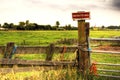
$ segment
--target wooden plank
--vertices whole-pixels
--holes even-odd
[[[96,65],[101,65],[112,66],[120,66],[120,64],[116,64],[108,63],[96,63]]]
[[[120,52],[114,51],[107,51],[95,50],[91,50],[92,53],[101,53],[114,54],[120,54]]]
[[[120,73],[120,70],[114,70],[102,69],[97,69],[98,71],[109,72],[115,72]]]
[[[17,49],[15,54],[41,54],[46,53],[48,46],[24,46],[26,47],[22,46],[17,46]],[[75,49],[78,49],[78,46],[66,46],[66,53],[70,53],[69,52],[73,53],[77,50]],[[102,53],[106,53],[115,54],[119,54],[120,52],[113,51],[115,52],[111,51],[103,51],[97,50],[93,50],[90,52]],[[63,46],[55,46],[55,51],[53,52],[57,53],[61,53],[61,52],[63,48]],[[0,52],[3,53],[5,46],[1,46],[0,48]]]
[[[47,46],[43,46],[43,47],[42,46],[39,46],[39,47],[38,46],[36,47],[36,46],[33,46],[33,48],[36,48],[35,50],[36,50],[36,51],[31,51],[31,53],[30,52],[29,53],[27,51],[29,51],[30,49],[27,50],[27,48],[32,48],[32,47],[27,47],[27,46],[26,47],[23,47],[21,46],[23,48],[23,50],[22,49],[20,49],[20,46],[17,47],[17,50],[19,50],[20,49],[21,50],[21,53],[18,53],[18,51],[16,51],[16,53],[15,54],[20,54],[23,53],[23,54],[35,54],[36,53],[36,54],[40,54],[40,53],[42,54],[44,52],[44,55],[47,49]],[[107,54],[120,54],[120,52],[117,52],[117,51],[101,51],[101,50],[91,50],[92,53],[107,53]],[[71,52],[72,53],[73,52],[74,53],[78,47],[77,46],[66,46],[66,53]],[[62,50],[63,48],[62,46],[55,46],[55,53],[61,53]],[[37,51],[38,53],[35,52]],[[1,46],[4,47],[4,46]],[[24,50],[26,50],[24,51]],[[41,51],[39,52],[39,51]],[[2,48],[3,49],[3,48]],[[42,50],[41,49],[42,49]],[[44,49],[44,50],[43,49]],[[3,52],[3,51],[2,52]]]
[[[115,78],[120,79],[120,76],[118,76],[108,75],[98,74],[98,76],[104,77]]]
[[[71,61],[45,61],[31,60],[19,60],[5,59],[0,59],[0,64],[12,65],[10,64],[15,65],[29,65],[42,66],[66,66],[70,65],[73,66],[74,65],[74,61],[69,62]]]
[[[48,46],[18,46],[16,52],[16,54],[37,54],[46,53]]]
[[[118,38],[90,38],[91,41],[118,41],[116,42],[120,41],[120,38],[116,39]]]

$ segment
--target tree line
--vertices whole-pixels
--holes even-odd
[[[24,21],[26,22],[22,21],[18,23],[20,24],[16,25],[13,23],[8,23],[6,22],[2,25],[0,25],[1,28],[4,28],[10,30],[77,30],[77,28],[72,26],[69,24],[70,25],[60,26],[60,22],[58,21],[57,20],[54,26],[48,25],[42,25],[35,23],[30,23],[29,20]]]
[[[76,30],[79,28],[70,25],[70,24],[64,26],[60,26],[60,22],[58,21],[57,20],[54,26],[48,25],[42,25],[35,23],[28,22],[30,21],[28,20],[24,21],[26,22],[22,21],[18,23],[20,24],[17,25],[13,23],[9,23],[5,22],[2,26],[0,23],[0,28],[2,28],[10,30]],[[102,27],[90,27],[91,30],[94,30],[94,28],[101,29],[120,29],[120,26],[106,26],[108,27],[104,26],[100,26]]]
[[[107,30],[114,29],[120,29],[120,26],[116,26],[113,25],[109,26],[104,26],[98,27],[94,26],[93,28],[93,26],[89,28],[92,30],[105,30],[109,29]]]
[[[120,26],[109,26],[106,28],[111,29],[120,29]]]

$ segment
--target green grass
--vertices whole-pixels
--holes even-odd
[[[107,63],[120,64],[120,54],[108,54],[100,53],[102,54],[98,53],[100,54],[94,53],[96,54],[92,54],[92,56],[91,56],[93,61],[101,63]]]
[[[0,30],[0,45],[4,45],[8,42],[14,42],[18,45],[48,45],[49,43],[56,42],[58,40],[66,38],[76,38],[76,31],[71,31],[73,32],[69,31],[14,31],[6,32],[2,31],[2,33]]]
[[[27,60],[45,60],[46,54],[16,54],[12,57],[14,58],[17,57],[18,59]]]
[[[4,74],[0,73],[0,80],[25,80],[23,79],[30,80],[54,80],[55,77],[55,80],[76,80],[77,77],[76,70],[75,68],[71,69],[71,68],[66,69],[62,69],[62,68],[56,70],[52,70],[46,71],[46,69],[44,68],[40,68],[40,70],[38,71],[31,70],[30,72],[20,72],[16,73],[13,71],[12,73]],[[120,55],[116,54],[118,55],[114,54],[108,54],[100,53],[102,54],[93,53],[95,54],[91,54],[91,56],[92,62],[101,63],[107,63],[120,64]],[[46,54],[15,54],[14,57],[18,57],[19,59],[26,60],[45,60],[46,56]],[[97,65],[97,68],[103,69],[116,70],[120,70],[120,67],[109,66]],[[65,53],[64,56],[64,60],[71,60],[75,59],[75,54],[73,53]],[[106,74],[120,76],[120,74],[118,73],[108,72],[104,72],[98,71],[99,74]],[[94,77],[94,80],[117,80],[115,79],[109,79],[102,77]],[[60,60],[60,54],[54,54],[53,57],[53,61],[56,60]]]
[[[99,38],[110,38],[118,36],[120,36],[120,31],[111,30],[107,30],[105,31],[90,31],[90,37]]]
[[[0,45],[4,45],[8,42],[14,42],[18,45],[47,45],[51,43],[53,43],[57,41],[65,38],[70,39],[70,38],[75,39],[73,38],[77,39],[78,36],[76,35],[78,34],[77,31],[78,30],[74,31],[0,31]],[[109,37],[120,36],[120,31],[115,31],[111,30],[113,31],[90,31],[90,37],[100,38],[103,37]]]
[[[70,38],[76,38],[77,40],[77,31],[0,31],[0,45],[4,45],[8,42],[14,42],[18,45],[49,45],[49,43],[52,43],[65,38],[69,39]],[[45,69],[40,69],[40,71],[33,71],[35,70],[28,72],[24,72],[14,73],[14,70],[12,73],[6,74],[2,74],[0,71],[0,80],[25,80],[23,79],[30,80],[76,80],[77,75],[76,74],[76,69],[72,69],[68,68],[69,69],[61,69],[55,70],[45,71]],[[103,63],[107,63],[120,64],[120,55],[110,54],[96,54],[96,53],[91,55],[92,62]],[[91,31],[90,36],[91,37],[99,38],[108,37],[120,36],[120,31]],[[46,56],[46,54],[15,54],[14,57],[18,57],[19,59],[26,60],[45,60]],[[75,54],[71,54],[67,53],[64,55],[64,59],[67,60],[71,60],[75,59]],[[103,66],[98,65],[97,68],[104,69],[111,69],[120,70],[120,68],[119,67]],[[53,59],[54,60],[60,60],[60,54],[54,54]],[[94,80],[117,80],[115,79],[111,79],[101,78],[95,77]],[[120,74],[110,73],[102,72],[98,72],[104,74],[116,75],[120,75]],[[3,56],[1,55],[0,55],[1,58]]]
[[[76,71],[73,69],[62,69],[54,70],[46,71],[43,69],[39,70],[41,71],[33,71],[35,70],[28,72],[14,73],[15,72],[3,75],[0,75],[0,80],[76,80]]]

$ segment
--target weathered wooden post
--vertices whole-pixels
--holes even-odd
[[[55,50],[55,45],[54,44],[50,44],[50,46],[48,48],[47,52],[46,61],[51,61]]]
[[[90,62],[89,64],[90,61],[89,60],[88,48],[87,39],[88,35],[87,37],[86,32],[87,31],[85,25],[85,20],[90,18],[90,13],[89,12],[85,12],[84,11],[80,12],[72,13],[72,16],[73,20],[77,20],[78,22],[78,48],[77,55],[78,69],[77,67],[78,71],[77,69],[78,72],[77,73],[79,74],[79,78],[77,79],[84,80],[89,80],[87,78],[89,66]]]
[[[15,43],[14,42],[11,42],[7,43],[7,44],[5,48],[5,51],[3,57],[3,61],[2,62],[3,64],[1,64],[2,67],[7,65],[4,64],[4,62],[4,61],[9,60],[5,63],[8,64],[10,60],[11,58],[12,60],[12,57],[16,50]],[[11,64],[10,66],[12,66]]]
[[[85,23],[86,33],[86,39],[87,43],[88,55],[89,59],[88,57],[89,61],[89,65],[91,65],[91,59],[90,50],[91,52],[90,43],[90,39],[89,35],[90,31],[89,28],[90,30],[90,23],[88,22]]]
[[[15,48],[15,43],[14,42],[10,42],[8,43],[7,43],[4,54],[4,58],[7,59],[11,59],[13,54],[14,46]]]

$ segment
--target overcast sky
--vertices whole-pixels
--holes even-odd
[[[30,22],[34,22],[40,24],[46,24],[55,25],[55,22],[58,21],[59,21],[61,25],[71,24],[72,25],[77,26],[77,21],[73,21],[72,18],[72,12],[83,11],[90,11],[91,15],[91,19],[87,21],[89,21],[92,27],[93,26],[97,26],[106,25],[104,26],[113,25],[120,25],[120,0],[0,0],[0,23],[3,24],[4,22],[13,23],[17,24],[19,21],[23,21],[30,20]]]

